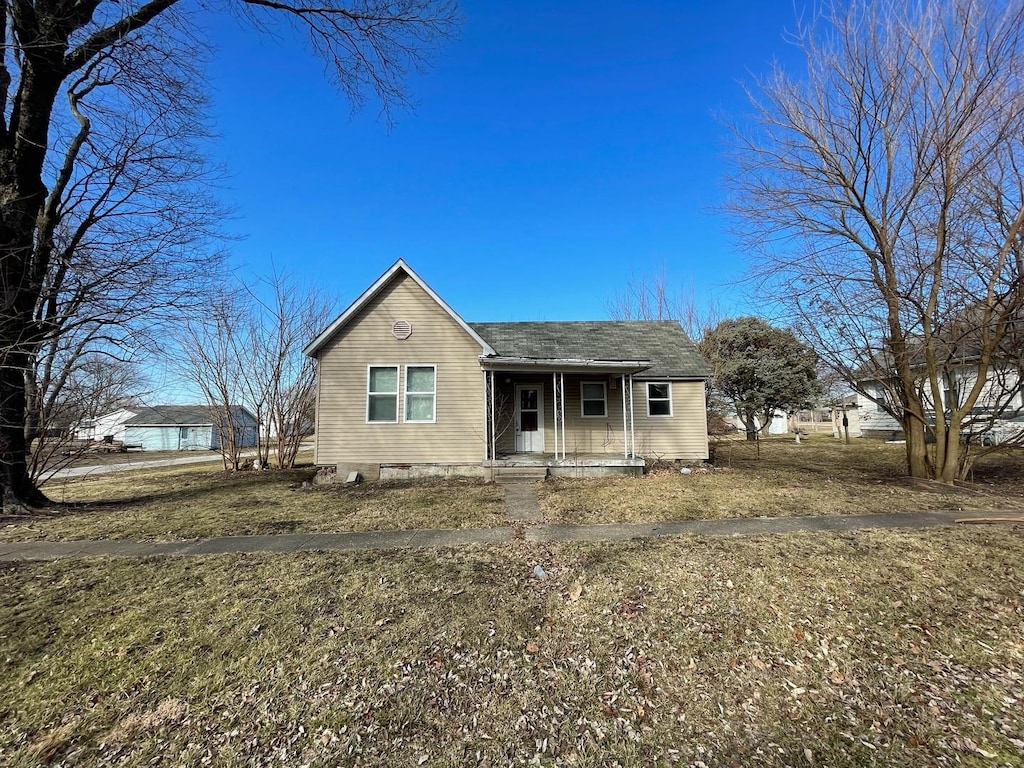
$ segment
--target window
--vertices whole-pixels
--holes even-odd
[[[647,382],[647,388],[648,410],[648,416],[672,416],[671,387],[670,382]]]
[[[371,366],[368,370],[368,388],[367,421],[374,422],[393,423],[397,422],[398,386],[398,366]]]
[[[582,417],[607,417],[606,390],[605,382],[581,382],[581,389]]]
[[[405,422],[435,422],[436,371],[434,366],[416,366],[408,365],[406,369]]]

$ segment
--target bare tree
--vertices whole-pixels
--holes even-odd
[[[246,407],[258,420],[253,467],[267,468],[273,460],[277,468],[293,467],[303,438],[312,431],[316,376],[315,362],[301,353],[304,346],[327,323],[335,304],[317,287],[300,288],[289,274],[278,272],[247,286],[234,286],[220,292],[209,314],[184,322],[179,337],[179,371],[199,388],[212,411],[222,418],[220,436],[226,469],[239,469],[243,435],[236,417],[239,407]]]
[[[47,504],[27,471],[28,378],[34,377],[41,348],[67,327],[51,323],[46,304],[56,300],[69,280],[93,281],[96,296],[127,295],[104,286],[103,267],[90,279],[89,265],[96,256],[121,261],[119,288],[129,292],[138,267],[142,285],[160,273],[147,267],[146,253],[180,256],[178,278],[187,279],[189,258],[202,251],[194,246],[216,218],[204,203],[205,171],[194,148],[204,139],[198,83],[204,48],[194,15],[206,12],[175,0],[152,0],[122,4],[85,0],[27,3],[4,0],[0,5],[4,47],[0,70],[0,308],[0,482],[5,509]],[[408,69],[421,67],[437,41],[453,30],[456,9],[446,0],[325,0],[309,3],[239,0],[231,6],[260,32],[290,22],[327,62],[340,87],[357,106],[368,92],[380,97],[385,114],[406,100],[401,84]]]
[[[671,289],[666,272],[662,271],[654,275],[643,274],[631,277],[621,291],[608,302],[608,313],[611,318],[617,320],[642,320],[653,321],[676,320],[692,340],[700,340],[706,331],[723,319],[718,303],[712,298],[698,298],[692,283],[687,292]]]
[[[183,322],[178,333],[175,366],[184,378],[197,386],[209,408],[225,470],[239,470],[245,434],[237,420],[237,413],[247,391],[245,375],[238,352],[244,343],[247,304],[243,300],[242,291],[226,289],[209,295],[208,309],[200,316]]]
[[[887,408],[905,432],[909,474],[952,482],[969,469],[964,430],[998,371],[1017,365],[1002,354],[1022,311],[1021,275],[1024,216],[1024,182],[1020,173],[1024,132],[1024,3],[942,0],[930,3],[854,2],[827,4],[821,14],[798,28],[793,38],[806,60],[805,72],[793,78],[779,65],[750,89],[753,122],[738,129],[732,204],[742,239],[759,257],[755,276],[806,339],[853,388]],[[954,376],[962,385],[954,399],[942,397]],[[884,384],[885,395],[863,384],[868,378]],[[934,449],[925,438],[934,432]]]
[[[317,285],[301,289],[290,275],[275,271],[271,276],[248,289],[251,298],[248,349],[258,349],[259,353],[239,360],[249,382],[249,397],[253,403],[260,403],[265,417],[260,439],[261,451],[268,458],[272,446],[277,468],[293,467],[303,438],[312,432],[315,405],[316,375],[315,361],[301,353],[305,344],[317,334],[331,317],[335,303]]]

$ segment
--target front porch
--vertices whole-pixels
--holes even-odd
[[[484,399],[483,423],[485,438],[483,465],[499,469],[538,467],[548,468],[548,476],[588,476],[619,473],[642,473],[645,461],[637,456],[634,420],[634,375],[647,367],[646,361],[547,360],[503,359],[482,359]]]

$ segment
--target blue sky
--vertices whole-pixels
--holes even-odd
[[[371,101],[357,115],[325,75],[324,66],[287,30],[270,39],[226,16],[209,20],[217,51],[209,71],[213,126],[219,136],[212,155],[229,172],[222,199],[236,211],[227,228],[243,238],[229,246],[240,274],[265,274],[276,264],[304,281],[321,283],[345,306],[398,257],[403,257],[467,320],[599,319],[607,316],[609,301],[631,275],[665,271],[673,287],[712,298],[736,312],[751,311],[732,281],[743,275],[744,261],[714,210],[724,193],[726,133],[717,115],[740,116],[746,108],[741,82],[794,54],[782,35],[794,20],[793,0],[728,3],[664,2],[491,2],[465,0],[461,35],[444,46],[431,71],[408,80],[416,110],[399,113],[392,129],[378,119],[378,105]]]

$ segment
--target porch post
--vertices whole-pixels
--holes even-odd
[[[495,391],[495,378],[493,369],[490,373],[490,390],[491,394],[490,401],[490,417],[491,429],[490,433],[491,455],[491,465],[493,468],[496,458],[496,432],[495,409],[496,392]]]
[[[486,465],[488,460],[490,443],[488,423],[489,417],[489,399],[488,372],[484,369],[482,372],[484,398],[483,399],[483,449],[484,453],[483,460]]]
[[[629,430],[627,421],[626,394],[627,378],[625,373],[621,377],[623,433],[623,443],[624,459],[628,458],[629,445],[628,441],[629,437]]]
[[[553,372],[553,389],[552,406],[553,416],[554,438],[554,459],[558,461],[558,445],[559,447],[558,422],[559,405],[558,400],[558,376],[557,372]]]
[[[633,374],[630,374],[630,459],[637,459],[637,440],[636,431],[634,430],[633,411]]]
[[[565,435],[565,390],[564,373],[559,373],[562,397],[561,420],[561,433],[562,459],[565,459],[566,440]]]

